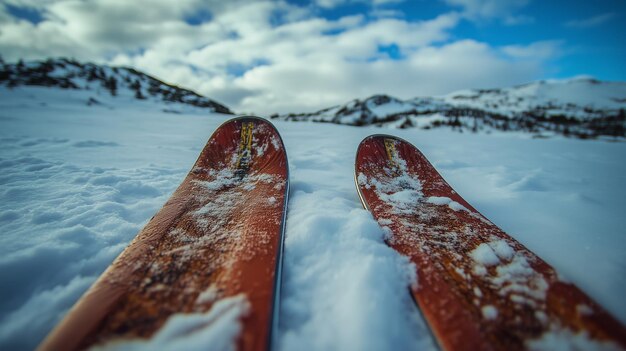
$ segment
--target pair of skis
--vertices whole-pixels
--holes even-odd
[[[74,350],[155,337],[174,316],[207,313],[211,316],[202,327],[210,328],[215,319],[235,309],[243,312],[237,317],[242,326],[235,343],[238,350],[262,350],[271,348],[272,331],[276,331],[281,275],[283,242],[289,187],[287,155],[280,134],[267,120],[253,117],[239,117],[226,122],[214,132],[192,169],[170,199],[79,301],[40,346],[40,350]],[[619,348],[626,348],[626,333],[624,327],[572,284],[560,281],[554,269],[482,216],[451,188],[417,149],[406,141],[386,135],[375,135],[364,139],[358,147],[355,168],[355,180],[361,201],[388,234],[387,244],[415,262],[420,284],[410,290],[441,347],[450,350],[549,348],[545,343],[560,337],[574,346],[596,345]],[[206,345],[208,351],[217,345]]]

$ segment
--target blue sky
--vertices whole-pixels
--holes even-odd
[[[564,1],[560,0],[528,1],[526,5],[517,9],[514,15],[524,17],[520,23],[513,25],[505,23],[498,17],[490,18],[479,22],[464,20],[451,31],[454,39],[469,38],[495,45],[528,44],[538,41],[562,41],[562,54],[551,62],[551,69],[545,76],[552,78],[566,78],[579,75],[590,75],[603,80],[626,80],[626,1],[620,0],[601,0],[597,1],[581,0]],[[378,8],[398,11],[398,17],[411,21],[427,20],[452,9],[460,10],[461,6],[451,6],[443,1],[418,0],[414,1],[391,2]],[[336,8],[320,9],[320,15],[327,18],[336,18],[357,13],[367,13],[370,5],[365,2],[343,3]],[[297,4],[306,4],[310,2],[293,0]]]
[[[534,19],[530,23],[517,26],[506,26],[493,22],[482,25],[463,24],[454,31],[456,35],[470,37],[497,45],[504,45],[511,42],[524,44],[539,40],[562,40],[563,55],[553,61],[553,73],[549,73],[550,77],[564,78],[582,74],[591,75],[603,80],[626,80],[626,42],[622,34],[626,29],[626,2],[621,0],[610,0],[588,1],[575,0],[571,1],[533,1],[521,12]]]
[[[570,1],[508,0],[306,0],[251,1],[183,0],[175,2],[164,0],[125,1],[121,0],[2,0],[0,10],[0,53],[5,60],[30,59],[63,56],[103,63],[132,66],[171,82],[182,85],[219,100],[239,111],[263,113],[313,110],[378,93],[387,93],[401,98],[445,94],[459,89],[502,87],[543,79],[559,79],[587,75],[604,80],[626,80],[626,41],[622,37],[626,20],[626,2],[622,0]]]

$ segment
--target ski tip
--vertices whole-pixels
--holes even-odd
[[[270,126],[274,129],[276,130],[275,126],[269,119],[258,116],[252,115],[241,115],[236,117],[235,117],[228,120],[224,122],[220,125],[220,127],[234,122],[239,122],[250,121],[264,123]]]
[[[238,124],[242,124],[248,122],[252,122],[256,124],[261,124],[265,125],[271,129],[275,133],[279,140],[284,151],[285,149],[284,142],[280,133],[276,127],[269,119],[253,115],[241,115],[227,120],[215,129],[211,138],[213,138],[218,131],[230,125]]]
[[[360,142],[359,147],[359,148],[363,145],[372,140],[380,140],[389,139],[397,141],[408,144],[409,145],[416,149],[418,148],[413,145],[413,144],[406,140],[400,137],[393,135],[388,134],[384,134],[380,133],[382,134],[373,134],[366,137]]]

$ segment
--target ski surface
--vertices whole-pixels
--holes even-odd
[[[270,122],[256,117],[241,117],[225,122],[213,133],[190,172],[167,202],[68,313],[40,346],[40,350],[73,350],[122,343],[135,340],[148,340],[160,331],[170,318],[195,314],[210,313],[200,328],[210,328],[224,316],[235,314],[240,330],[235,342],[237,350],[264,350],[270,347],[272,330],[277,321],[274,310],[278,305],[286,208],[289,188],[287,156],[281,137]],[[208,350],[217,345],[205,345]],[[186,330],[190,334],[197,330]]]
[[[604,349],[626,349],[626,328],[578,288],[561,278],[553,268],[483,216],[450,187],[418,149],[404,140],[386,135],[373,135],[364,139],[358,147],[355,164],[355,181],[361,201],[385,231],[388,245],[409,258],[416,266],[418,284],[410,288],[411,292],[440,347],[445,350]]]

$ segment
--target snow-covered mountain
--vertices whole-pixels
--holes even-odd
[[[404,100],[386,95],[375,95],[363,100],[356,99],[345,104],[310,113],[274,114],[272,118],[293,121],[311,121],[360,126],[371,125],[395,128],[418,128],[422,129],[447,128],[463,131],[490,133],[494,131],[517,131],[539,136],[561,135],[588,138],[601,136],[626,137],[626,82],[603,82],[588,78],[576,78],[562,81],[540,81],[524,85],[501,89],[465,90],[442,96],[430,97],[420,97]],[[231,108],[189,90],[169,84],[134,69],[84,63],[62,58],[43,61],[10,63],[0,62],[0,85],[9,88],[28,86],[40,86],[77,91],[76,96],[88,105],[104,105],[112,108],[141,100],[153,101],[163,106],[162,110],[166,112],[183,113],[190,109],[198,108],[219,113],[232,114]]]
[[[41,86],[77,90],[86,90],[94,92],[93,96],[88,97],[86,103],[90,105],[102,104],[104,94],[107,100],[117,96],[132,97],[138,100],[153,100],[170,105],[187,105],[200,108],[205,108],[213,112],[228,114],[234,113],[224,105],[186,89],[172,85],[132,68],[114,67],[89,63],[80,63],[74,60],[63,59],[49,59],[45,61],[27,62],[20,61],[14,64],[2,63],[0,67],[0,86],[11,88],[22,86]],[[177,109],[169,109],[169,111],[177,111]]]
[[[581,137],[612,136],[626,136],[626,82],[603,82],[587,78],[577,78],[563,81],[540,81],[533,83],[509,88],[482,90],[465,90],[438,97],[422,97],[406,100],[402,100],[386,95],[376,95],[363,100],[354,100],[343,105],[325,109],[312,113],[277,115],[271,117],[288,120],[324,122],[359,126],[368,125],[387,126],[399,128],[417,127],[423,129],[442,127],[451,127],[458,130],[481,131],[489,132],[494,130],[509,131],[524,131],[538,135],[561,134]]]

